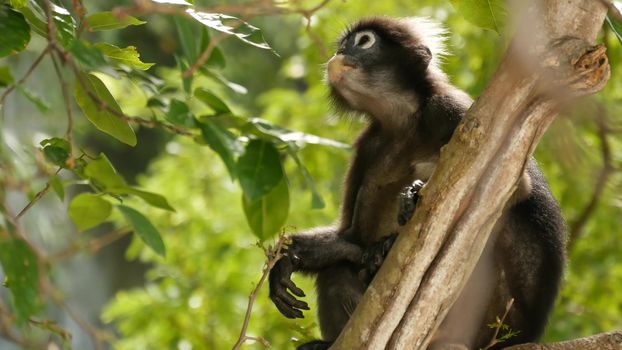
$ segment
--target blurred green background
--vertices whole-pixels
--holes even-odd
[[[245,219],[239,185],[232,182],[222,161],[211,149],[183,136],[175,136],[160,129],[137,128],[138,145],[132,149],[102,134],[76,114],[75,142],[92,154],[104,152],[127,181],[165,196],[176,211],[168,212],[135,203],[161,232],[168,252],[165,259],[157,255],[136,238],[125,237],[95,254],[79,253],[54,265],[50,274],[69,305],[83,319],[115,335],[109,342],[116,349],[224,349],[233,347],[243,321],[248,296],[261,274],[265,258]],[[221,75],[247,89],[244,95],[198,76],[192,84],[210,87],[239,115],[263,118],[278,125],[350,144],[363,125],[360,120],[338,118],[327,102],[322,66],[334,50],[334,42],[346,25],[364,16],[429,16],[449,28],[448,45],[450,53],[443,65],[452,82],[475,98],[487,84],[510,37],[475,26],[454,9],[448,1],[349,1],[333,0],[312,16],[310,24],[299,14],[254,17],[250,20],[263,34],[278,56],[229,38],[219,45],[227,61]],[[618,170],[622,162],[622,107],[621,44],[607,27],[600,36],[607,46],[613,75],[604,91],[559,116],[538,147],[536,155],[560,203],[571,229],[591,199],[603,162],[595,108],[584,107],[596,101],[604,107],[611,130],[606,136],[614,169],[580,237],[572,243],[564,284],[544,339],[561,340],[622,328],[622,248],[620,232],[622,225],[622,176]],[[44,114],[21,95],[11,94],[3,107],[0,162],[10,163],[15,178],[29,183],[25,188],[7,188],[5,200],[16,211],[28,202],[28,196],[42,188],[47,179],[37,175],[38,141],[45,136],[64,133],[65,117],[59,85],[50,62],[45,61],[24,84],[52,107]],[[329,224],[337,218],[343,179],[351,152],[320,145],[308,145],[299,152],[326,204],[323,209],[312,209],[310,189],[290,158],[284,164],[289,183],[290,209],[284,232],[295,233],[309,227]],[[143,61],[157,63],[150,71],[171,86],[182,86],[174,57],[181,49],[172,15],[156,14],[143,17],[149,23],[116,31],[87,33],[88,40],[109,42],[121,47],[136,45]],[[25,229],[45,251],[58,251],[75,241],[91,239],[111,230],[112,224],[78,235],[66,214],[67,203],[49,194],[22,218]],[[314,311],[305,313],[305,320],[291,321],[282,317],[268,299],[266,285],[256,300],[248,334],[264,338],[276,349],[293,348],[292,342],[319,336]],[[127,115],[149,115],[145,106],[147,98],[140,86],[129,81],[100,75]],[[50,305],[41,312],[42,317],[56,320],[74,334],[73,345],[76,349],[94,348],[88,333],[59,307]],[[9,65],[15,77],[21,77],[45,45],[44,39],[34,36],[25,52],[0,60],[0,65]],[[88,12],[108,10],[126,1],[84,1]],[[307,293],[306,299],[315,311],[312,280],[296,275],[295,280]],[[19,330],[28,338],[45,339],[50,334],[27,325]],[[196,0],[194,4],[209,7],[220,2]],[[260,344],[249,342],[244,348],[263,348]],[[0,347],[10,349],[14,346],[0,340]],[[319,1],[304,1],[309,9]]]

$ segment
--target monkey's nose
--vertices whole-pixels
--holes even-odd
[[[343,75],[343,73],[356,67],[355,63],[347,57],[341,54],[334,55],[328,62],[327,69],[328,80],[332,85],[340,81]]]

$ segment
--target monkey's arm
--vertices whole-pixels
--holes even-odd
[[[339,235],[335,227],[328,227],[315,229],[307,233],[292,236],[291,241],[282,257],[274,266],[270,272],[269,278],[270,290],[270,298],[282,314],[289,318],[303,318],[302,310],[309,310],[308,305],[303,301],[296,299],[295,296],[304,297],[304,292],[294,284],[290,277],[293,272],[300,271],[307,273],[315,273],[324,268],[339,263],[351,263],[357,265],[361,265],[364,250],[361,246],[348,242]]]

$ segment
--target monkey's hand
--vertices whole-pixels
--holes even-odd
[[[420,180],[416,180],[410,185],[405,187],[399,195],[399,204],[398,217],[397,219],[400,226],[405,225],[409,221],[413,214],[419,197],[418,192],[424,187],[425,183]]]
[[[300,297],[306,296],[303,291],[295,285],[291,278],[291,274],[296,270],[296,266],[299,262],[299,258],[291,251],[287,251],[276,263],[271,270],[269,276],[269,287],[270,291],[269,296],[279,311],[287,318],[304,318],[302,310],[310,310],[306,302],[296,299],[294,295]]]
[[[397,237],[397,233],[394,233],[385,237],[379,241],[367,247],[364,252],[362,258],[362,262],[363,268],[360,273],[361,278],[366,281],[370,281],[376,274]]]

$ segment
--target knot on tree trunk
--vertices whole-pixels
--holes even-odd
[[[542,63],[545,73],[541,82],[549,93],[553,93],[557,99],[574,98],[595,93],[604,88],[610,76],[610,68],[604,45],[593,45],[583,39],[574,37],[565,36],[551,41]]]

